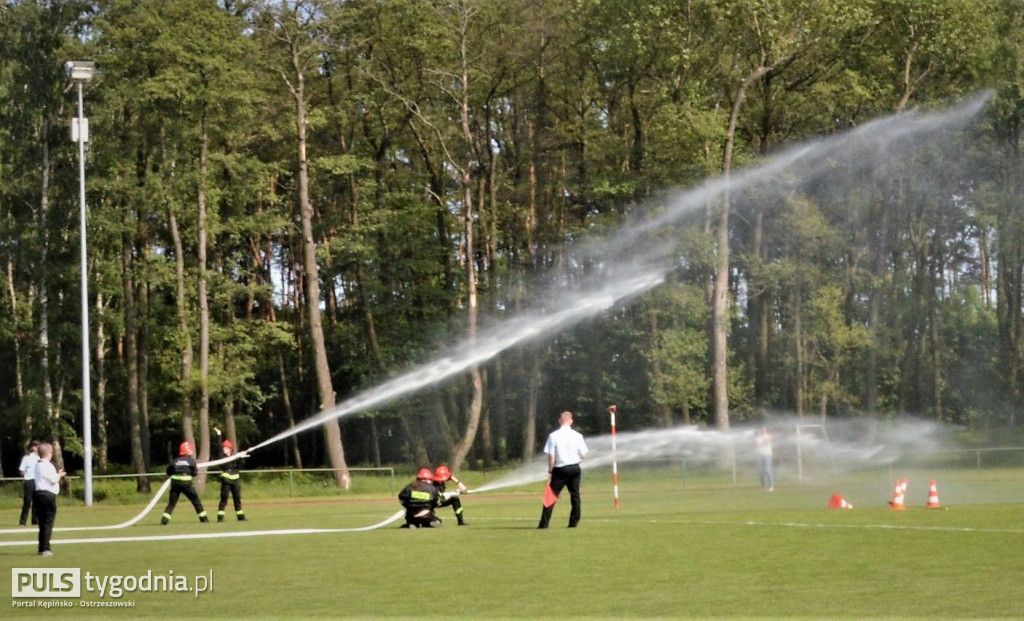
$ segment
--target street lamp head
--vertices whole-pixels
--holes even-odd
[[[66,61],[65,67],[69,80],[75,83],[88,83],[92,78],[95,71],[95,63],[91,61]]]

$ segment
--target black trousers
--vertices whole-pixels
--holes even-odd
[[[433,510],[428,507],[406,507],[405,523],[404,527],[423,528],[429,528],[436,527],[441,525],[441,520],[437,518]]]
[[[229,495],[231,496],[236,513],[242,511],[241,492],[241,483],[240,479],[230,480],[221,478],[220,499],[218,507],[218,511],[223,511],[226,507]]]
[[[50,542],[57,509],[56,495],[50,492],[44,491],[36,491],[33,496],[33,513],[39,527],[38,548],[38,552],[50,551]]]
[[[32,511],[33,497],[35,490],[35,484],[34,480],[24,480],[23,502],[19,522],[20,525],[25,526],[30,514],[31,514],[31,525],[37,524],[37,520],[34,512]]]
[[[581,469],[579,464],[560,467],[552,469],[550,487],[557,499],[563,488],[567,488],[570,495],[571,508],[568,525],[570,527],[576,527],[581,517],[581,502],[580,493]],[[538,528],[547,528],[549,524],[553,510],[554,504],[544,507]]]
[[[191,482],[172,481],[169,494],[169,501],[164,513],[167,515],[171,515],[179,499],[180,495],[184,494],[191,502],[197,514],[201,515],[205,513],[200,499]]]
[[[454,496],[446,500],[444,500],[437,506],[440,508],[449,506],[453,507],[453,510],[459,522],[462,522],[463,518],[462,515],[463,511],[459,497]]]

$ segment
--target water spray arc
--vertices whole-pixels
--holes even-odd
[[[848,165],[876,153],[897,151],[901,140],[916,136],[928,137],[937,131],[963,126],[977,115],[992,95],[983,94],[943,113],[929,114],[910,113],[878,120],[846,133],[792,147],[753,167],[736,172],[728,179],[714,179],[699,187],[664,197],[663,209],[638,222],[628,222],[608,238],[581,243],[576,249],[584,260],[601,265],[600,284],[568,296],[558,286],[533,297],[551,301],[555,311],[542,308],[505,321],[478,336],[476,342],[462,344],[394,378],[351,397],[329,411],[323,411],[251,447],[249,453],[311,429],[333,419],[382,405],[450,378],[491,359],[506,349],[565,330],[618,304],[641,295],[663,283],[668,275],[679,266],[678,237],[663,238],[663,231],[699,211],[728,191],[734,195],[746,189],[755,189],[788,176],[805,181],[832,174],[837,161]],[[659,430],[644,438],[642,452],[631,434],[621,434],[622,450],[615,446],[602,452],[602,438],[596,438],[594,455],[585,462],[584,469],[614,463],[617,496],[617,463],[669,450],[673,455],[733,439],[726,435],[703,431],[702,442],[681,443],[681,439],[696,433],[692,428],[679,428],[671,430]],[[476,492],[544,480],[546,469],[538,461],[538,468],[530,464],[501,480],[478,488]],[[151,507],[131,521],[105,528],[123,528],[136,523]],[[199,464],[205,468],[223,462]],[[617,442],[614,433],[609,444]]]
[[[493,329],[480,334],[474,344],[468,342],[405,373],[350,398],[331,410],[322,412],[252,447],[253,451],[318,426],[326,421],[385,404],[452,377],[492,358],[507,349],[569,328],[617,304],[634,298],[662,284],[667,276],[678,267],[678,239],[658,240],[659,232],[704,209],[707,204],[728,192],[735,195],[740,190],[758,188],[788,176],[807,181],[833,174],[836,162],[850,162],[880,152],[898,152],[902,141],[917,136],[929,137],[938,131],[963,126],[974,118],[991,98],[991,93],[983,93],[947,111],[929,114],[913,112],[877,120],[851,131],[789,148],[755,166],[736,172],[728,179],[714,179],[701,186],[668,197],[663,211],[639,222],[628,222],[607,238],[590,240],[580,245],[581,260],[591,260],[603,266],[600,286],[568,297],[557,287],[534,297],[546,300],[557,300],[557,311],[538,310],[505,321]]]

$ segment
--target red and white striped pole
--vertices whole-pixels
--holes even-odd
[[[618,482],[617,461],[616,436],[616,419],[617,405],[610,405],[608,409],[611,419],[612,462],[613,486],[614,506],[617,510],[619,507],[619,497]]]

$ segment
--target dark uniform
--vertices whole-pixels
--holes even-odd
[[[205,523],[209,521],[200,499],[192,484],[193,478],[199,474],[197,464],[191,453],[191,445],[187,442],[182,444],[179,457],[174,460],[168,467],[166,471],[171,480],[169,500],[162,517],[161,524],[165,525],[169,522],[180,495],[184,494],[191,502],[201,522]]]
[[[417,480],[407,486],[399,493],[398,498],[406,511],[404,528],[436,527],[441,525],[441,521],[434,513],[434,509],[438,506],[439,496],[437,488],[431,480],[432,473],[425,469],[420,471]]]
[[[457,485],[458,492],[464,492],[466,488],[464,484],[452,474],[446,466],[441,466],[436,469],[434,475],[435,486],[439,493],[439,501],[438,508],[443,507],[451,506],[456,516],[458,525],[462,526],[466,525],[463,515],[463,509],[460,498],[458,494],[452,494],[445,498],[446,485],[447,481],[451,481]]]
[[[243,467],[245,458],[238,458],[223,465],[220,475],[221,486],[220,491],[220,499],[217,514],[217,522],[223,522],[225,517],[225,510],[229,495],[232,499],[237,520],[242,521],[246,520],[242,505],[241,481],[239,472]],[[217,444],[221,446],[225,456],[231,455],[233,447],[230,440],[222,441],[222,436],[218,433],[216,439]]]

